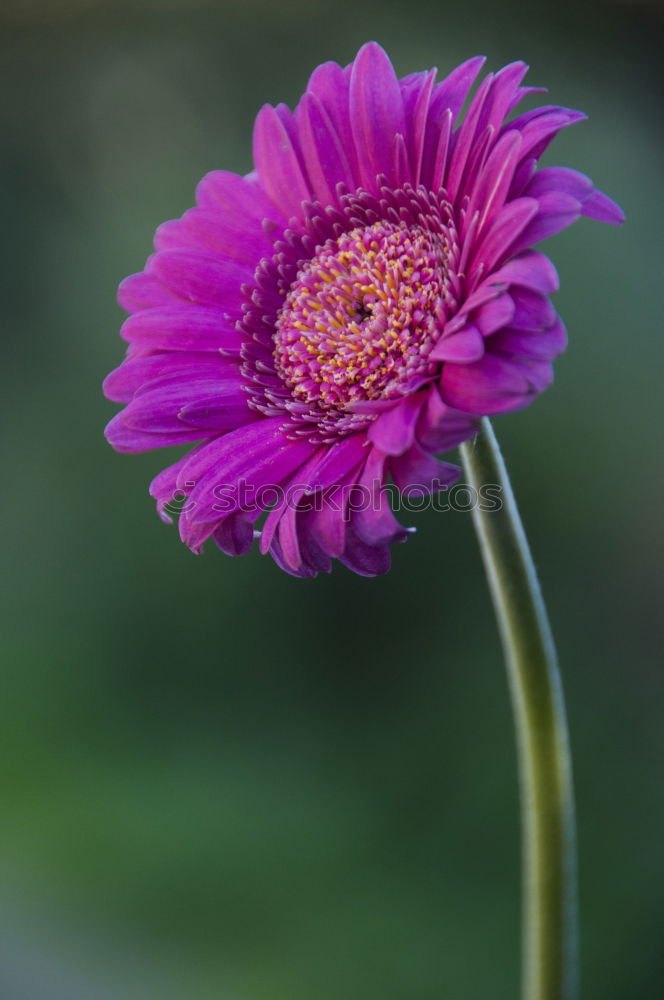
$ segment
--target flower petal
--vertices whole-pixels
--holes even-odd
[[[150,308],[181,304],[181,299],[174,291],[167,287],[153,275],[143,272],[127,276],[119,285],[116,299],[122,308],[131,313]]]
[[[438,385],[434,383],[429,390],[426,404],[421,413],[417,428],[417,440],[426,451],[439,452],[451,449],[474,435],[477,431],[477,420],[449,406],[442,400]]]
[[[444,184],[447,155],[441,156],[441,128],[447,131],[447,137],[476,78],[485,62],[485,57],[479,56],[468,60],[451,72],[447,77],[434,87],[429,103],[422,161],[421,182],[428,188],[436,190]],[[444,142],[446,151],[448,141]]]
[[[310,507],[297,510],[297,518],[298,546],[303,566],[316,573],[321,572],[329,573],[333,567],[331,557],[319,543],[313,531],[313,526],[318,512]]]
[[[470,267],[473,273],[485,275],[492,271],[495,267],[514,253],[513,247],[526,227],[537,214],[539,210],[539,204],[537,200],[523,197],[507,204],[498,212],[480,240],[472,258]]]
[[[288,131],[277,110],[269,105],[265,105],[258,114],[254,128],[253,143],[253,151],[254,159],[262,185],[269,198],[279,207],[286,217],[302,218],[302,203],[311,199],[311,189]]]
[[[372,577],[386,573],[389,569],[391,564],[391,553],[388,545],[380,546],[373,546],[366,543],[355,533],[350,525],[346,534],[346,546],[344,552],[339,558],[341,562],[358,575],[368,577]]]
[[[363,470],[357,484],[357,498],[351,495],[351,500],[356,500],[352,515],[352,526],[358,537],[368,544],[374,546],[388,544],[405,539],[408,532],[396,519],[392,511],[388,492],[384,485],[386,455],[378,449],[373,448],[368,456]]]
[[[484,353],[484,340],[478,328],[471,323],[467,323],[457,332],[441,337],[433,349],[429,356],[431,360],[459,362],[470,362],[481,358]]]
[[[261,532],[260,549],[263,555],[269,550],[276,532],[282,519],[289,510],[293,510],[301,498],[307,491],[308,485],[315,470],[326,456],[328,449],[322,448],[315,452],[306,463],[297,470],[297,482],[291,481],[284,490],[282,483],[282,497],[272,508],[268,514]],[[292,561],[291,557],[296,548],[296,542],[292,539],[288,539],[285,544],[283,538],[280,543],[283,556],[286,562],[296,569],[300,560]],[[294,521],[289,530],[294,530]]]
[[[553,293],[559,289],[559,281],[557,271],[549,258],[539,251],[530,250],[515,257],[493,273],[487,281],[491,285],[498,283],[514,284],[547,294]]]
[[[408,494],[409,490],[416,490],[429,494],[439,491],[451,485],[458,479],[460,472],[458,467],[439,460],[414,443],[408,451],[399,456],[390,458],[390,470],[395,483],[399,490]]]
[[[116,451],[124,453],[139,453],[149,451],[157,448],[170,447],[199,440],[201,436],[201,430],[193,428],[187,428],[182,425],[182,429],[163,433],[141,431],[127,425],[125,421],[125,411],[123,410],[112,419],[107,425],[104,432],[106,439]]]
[[[539,331],[551,326],[556,321],[556,313],[549,299],[545,296],[526,288],[514,287],[511,292],[511,298],[514,304],[513,315],[503,326],[520,330]]]
[[[458,409],[471,413],[488,415],[511,411],[527,405],[534,395],[550,383],[552,377],[550,365],[545,362],[519,360],[486,353],[483,358],[473,364],[463,365],[448,364],[444,366],[441,381],[441,393],[445,401]]]
[[[186,302],[223,309],[227,313],[239,315],[242,301],[242,285],[253,277],[248,267],[193,249],[182,250],[166,250],[154,255],[149,262],[149,272]]]
[[[510,328],[499,332],[491,339],[491,349],[493,353],[512,355],[543,361],[551,361],[566,349],[567,343],[567,336],[565,328],[561,320],[557,317],[554,322],[548,327],[539,331],[527,331]]]
[[[333,558],[337,558],[343,553],[346,543],[346,531],[348,523],[348,504],[354,478],[350,477],[337,486],[330,487],[323,491],[319,503],[321,509],[310,513],[308,529],[311,536],[317,543],[323,551]]]
[[[537,199],[539,207],[534,217],[522,231],[512,245],[511,252],[516,253],[557,233],[566,228],[577,220],[581,213],[581,203],[566,193],[550,192],[541,196]]]
[[[182,423],[210,432],[220,432],[232,429],[258,419],[258,413],[248,407],[248,398],[242,382],[239,387],[235,386],[231,393],[227,390],[211,392],[207,395],[201,395],[195,400],[184,405],[178,413],[178,418]]]
[[[339,65],[333,62],[326,62],[318,67],[310,77],[307,90],[319,100],[333,124],[349,163],[352,175],[350,187],[352,191],[360,184],[356,153],[351,128],[349,108],[349,79]]]
[[[497,330],[510,324],[513,318],[515,310],[514,300],[511,295],[503,294],[479,307],[473,315],[473,321],[483,337],[489,336]]]
[[[225,216],[237,221],[271,223],[273,227],[282,226],[287,220],[261,187],[255,173],[243,176],[224,170],[214,170],[205,175],[196,188],[196,200],[201,209],[217,214],[221,209]]]
[[[480,123],[484,106],[489,96],[493,75],[489,74],[482,82],[475,95],[461,125],[455,135],[454,147],[451,154],[449,168],[445,180],[445,188],[450,199],[454,203],[457,197],[464,194],[462,185],[464,174],[477,136],[481,134]]]
[[[190,380],[182,378],[167,379],[165,384],[155,383],[134,397],[124,411],[124,425],[142,432],[159,433],[176,432],[184,425],[220,432],[235,428],[256,418],[256,412],[249,409],[243,379],[238,375],[226,380],[196,377]]]
[[[415,429],[420,410],[425,400],[423,393],[416,393],[406,397],[390,409],[381,414],[371,425],[368,434],[369,440],[384,452],[391,455],[400,454],[408,448],[414,439]]]
[[[501,68],[492,78],[479,126],[478,132],[490,127],[493,133],[498,133],[506,116],[514,105],[519,93],[521,82],[528,71],[528,65],[521,61],[516,61]]]
[[[521,139],[519,131],[507,131],[497,142],[478,178],[467,209],[466,219],[472,216],[475,212],[479,212],[478,233],[483,229],[505,202],[519,158]]]
[[[270,485],[278,486],[314,452],[317,447],[306,441],[294,441],[285,436],[282,427],[284,418],[274,417],[243,426],[211,441],[207,447],[196,452],[180,471],[179,486],[186,480],[195,484],[189,493],[191,508],[180,520],[181,536],[186,543],[193,537],[188,526],[204,522],[220,521],[223,517],[246,505],[256,491]]]
[[[180,513],[187,494],[176,487],[179,474],[184,464],[188,459],[190,455],[185,455],[175,463],[160,472],[152,481],[149,488],[149,493],[157,502],[157,510],[161,520],[168,524],[172,523],[171,513]],[[203,443],[194,449],[202,447]],[[168,510],[169,504],[172,509]]]
[[[238,366],[216,354],[189,352],[164,352],[126,360],[104,380],[103,389],[105,396],[112,401],[125,403],[130,401],[134,395],[138,391],[147,383],[159,378],[172,376],[190,378],[194,375],[224,379],[237,373]]]
[[[184,213],[181,219],[163,223],[157,230],[155,236],[155,248],[159,250],[184,248],[188,247],[212,252],[230,260],[255,268],[261,258],[273,254],[273,240],[269,238],[258,219],[249,219],[238,212],[234,218],[230,211],[207,211],[200,208],[193,208]]]
[[[302,154],[315,196],[325,205],[337,203],[336,187],[340,182],[350,190],[353,186],[353,174],[345,151],[330,117],[322,104],[314,94],[305,94],[298,108],[301,131]]]
[[[619,205],[605,194],[599,190],[595,190],[584,202],[582,208],[582,215],[613,225],[622,225],[625,221],[625,215]]]
[[[524,160],[530,157],[539,158],[561,130],[586,119],[586,115],[582,112],[556,106],[546,106],[527,113],[509,122],[507,128],[520,130],[522,135],[521,155]]]
[[[407,143],[411,156],[412,183],[416,187],[420,182],[423,159],[430,100],[435,80],[436,70],[432,70],[426,73],[414,74],[410,81],[410,85],[406,87],[403,78],[400,82],[406,127],[408,131],[407,138]]]
[[[406,135],[406,131],[400,87],[390,60],[384,50],[376,42],[370,42],[360,49],[354,61],[350,77],[349,102],[350,122],[358,160],[360,184],[372,193],[377,193],[376,177],[385,173],[389,185],[394,182],[392,167],[392,144],[396,134]]]
[[[241,556],[247,554],[251,549],[254,539],[254,519],[260,515],[260,511],[250,513],[240,510],[223,519],[213,533],[214,541],[223,553],[230,556]]]
[[[185,306],[181,300],[179,306],[147,309],[135,314],[125,321],[120,331],[123,338],[131,343],[135,343],[151,350],[223,352],[227,354],[239,356],[242,343],[241,335],[220,308]]]

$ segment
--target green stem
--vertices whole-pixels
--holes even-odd
[[[499,510],[482,510],[481,496],[472,513],[499,627],[507,667],[519,757],[523,850],[523,965],[522,1000],[573,1000],[577,995],[577,950],[575,832],[570,753],[561,682],[552,636],[533,562],[500,450],[489,421],[485,418],[477,438],[460,446],[468,484],[478,491],[489,483],[500,486],[502,506]]]

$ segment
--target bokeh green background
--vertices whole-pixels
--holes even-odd
[[[503,668],[469,515],[456,512],[413,515],[418,533],[396,551],[391,574],[370,582],[341,569],[312,583],[289,579],[257,554],[233,561],[212,550],[195,558],[155,516],[146,483],[164,464],[164,455],[117,456],[100,434],[115,408],[101,397],[100,381],[122,356],[115,288],[123,275],[141,268],[155,225],[189,207],[197,179],[212,167],[249,170],[252,118],[262,102],[296,101],[313,66],[329,58],[348,62],[363,41],[374,36],[387,47],[400,74],[437,64],[443,73],[472,53],[487,53],[491,68],[524,57],[555,102],[586,109],[591,119],[562,135],[546,160],[578,166],[623,204],[629,224],[620,232],[585,220],[549,244],[563,280],[557,302],[570,330],[570,348],[557,365],[557,383],[530,410],[495,420],[515,484],[555,627],[569,703],[578,797],[584,996],[590,1000],[638,1000],[660,996],[664,979],[662,697],[657,574],[661,564],[661,470],[656,433],[662,378],[662,257],[661,8],[638,3],[353,2],[156,0],[4,0],[0,6],[3,286],[4,518],[0,717],[0,997],[8,1000],[515,1000],[518,980],[518,836],[515,758]]]

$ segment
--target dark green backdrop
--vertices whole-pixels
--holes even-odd
[[[530,410],[495,420],[530,536],[557,637],[568,697],[579,809],[584,986],[586,1000],[648,1000],[663,988],[662,698],[657,581],[661,560],[661,475],[655,436],[662,375],[662,150],[659,74],[663,22],[656,4],[413,3],[165,0],[3,0],[0,10],[4,375],[4,549],[0,746],[0,996],[15,1000],[515,1000],[518,976],[518,837],[515,759],[503,667],[469,516],[458,512],[413,515],[418,533],[395,552],[391,575],[369,582],[340,569],[316,582],[293,581],[256,554],[234,562],[213,550],[196,559],[155,516],[146,483],[164,464],[164,455],[118,456],[103,442],[102,427],[116,409],[101,398],[101,377],[122,358],[115,288],[122,276],[141,267],[156,224],[188,208],[197,179],[212,167],[249,170],[252,118],[262,102],[296,101],[313,66],[328,58],[344,62],[371,36],[386,46],[400,74],[437,64],[442,73],[477,51],[489,55],[490,68],[524,57],[554,102],[586,109],[591,119],[562,135],[545,162],[576,165],[624,205],[629,224],[618,231],[585,220],[549,244],[563,280],[557,303],[570,330],[570,348],[557,365],[557,383]]]

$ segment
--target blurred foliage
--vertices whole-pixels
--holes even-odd
[[[115,285],[142,266],[155,225],[190,206],[196,181],[211,167],[249,170],[252,117],[263,102],[296,101],[313,66],[329,58],[346,61],[372,36],[387,46],[400,74],[437,64],[442,72],[480,50],[494,67],[524,57],[555,102],[584,108],[591,120],[562,135],[547,159],[583,169],[624,206],[629,224],[620,232],[585,221],[550,244],[563,281],[557,303],[570,331],[570,349],[557,365],[557,384],[530,410],[495,421],[533,545],[556,632],[568,692],[579,804],[584,995],[622,1000],[654,996],[662,979],[662,699],[657,578],[661,565],[661,466],[655,441],[661,376],[662,135],[657,127],[662,19],[654,4],[475,4],[471,10],[427,0],[408,10],[396,2],[252,2],[5,0],[1,8],[3,258],[5,499],[2,648],[0,869],[3,879],[1,994],[6,1000],[224,998],[235,1000],[434,1000],[514,1000],[518,976],[518,838],[515,760],[503,667],[469,517],[459,512],[413,515],[418,533],[396,551],[391,575],[368,582],[341,569],[313,583],[289,579],[257,554],[233,562],[214,550],[194,558],[155,516],[146,483],[165,463],[164,455],[115,456],[100,434],[115,408],[101,397],[100,380],[122,358]]]

